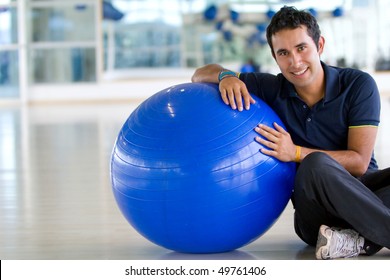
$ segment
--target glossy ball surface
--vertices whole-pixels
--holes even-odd
[[[222,102],[217,84],[189,83],[172,86],[153,95],[132,112],[120,131],[111,156],[111,179],[114,196],[121,211],[130,224],[147,239],[163,247],[180,252],[195,253],[215,253],[233,250],[245,245],[257,239],[273,225],[286,206],[292,193],[295,170],[295,163],[281,162],[260,152],[261,145],[253,140],[258,135],[253,129],[260,123],[272,126],[275,121],[283,126],[277,115],[263,102],[257,98],[249,110],[240,112],[232,109]]]

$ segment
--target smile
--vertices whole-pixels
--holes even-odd
[[[306,68],[298,72],[291,72],[293,75],[298,76],[302,75],[303,74],[307,71],[308,68]]]

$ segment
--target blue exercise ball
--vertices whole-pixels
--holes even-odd
[[[128,221],[139,233],[152,242],[168,249],[188,253],[214,253],[230,251],[245,245],[257,239],[273,225],[286,206],[292,193],[295,170],[295,163],[286,163],[260,153],[261,145],[253,140],[258,135],[254,130],[257,124],[262,123],[271,126],[274,121],[284,126],[277,115],[263,102],[255,97],[257,102],[249,110],[240,112],[232,109],[223,103],[220,96],[218,85],[202,83],[189,83],[176,85],[156,93],[138,106],[131,114],[120,131],[114,146],[111,158],[111,177],[113,193],[120,210]]]

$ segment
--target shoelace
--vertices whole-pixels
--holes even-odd
[[[358,243],[359,238],[359,234],[353,230],[345,229],[347,230],[334,230],[331,242],[330,250],[330,254],[334,257],[352,257],[356,256],[360,253],[360,249]]]

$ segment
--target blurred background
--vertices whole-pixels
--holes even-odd
[[[300,9],[306,9],[316,16],[326,40],[325,52],[322,59],[332,65],[355,67],[375,73],[390,70],[390,38],[387,34],[390,27],[390,1],[380,0],[329,0],[325,1],[259,0],[101,0],[68,1],[52,0],[0,0],[0,101],[17,101],[28,102],[54,100],[78,100],[126,98],[144,98],[164,86],[176,82],[189,81],[194,68],[209,63],[221,63],[238,71],[248,71],[251,67],[270,72],[278,71],[270,53],[265,37],[265,29],[272,15],[283,5],[293,5]],[[380,75],[378,83],[386,79]],[[146,78],[149,87],[144,88]]]
[[[382,117],[376,144],[376,157],[381,168],[390,166],[389,136],[390,132],[390,16],[390,0],[328,0],[324,1],[248,0],[0,0],[0,259],[167,259],[188,258],[152,244],[135,232],[120,213],[111,191],[110,156],[118,133],[128,116],[146,98],[161,90],[176,84],[189,82],[195,68],[208,63],[219,63],[230,69],[243,72],[257,70],[273,73],[279,72],[265,39],[265,29],[272,15],[284,5],[293,5],[300,9],[307,9],[317,17],[326,42],[322,59],[332,65],[358,68],[370,73],[377,81],[382,101]],[[213,258],[296,259],[314,259],[314,249],[308,247],[295,235],[293,225],[293,207],[289,204],[278,223],[261,238],[237,252]]]

